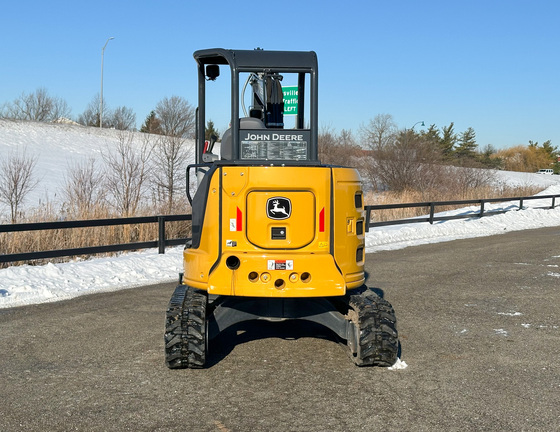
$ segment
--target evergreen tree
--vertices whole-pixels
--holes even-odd
[[[205,130],[205,140],[210,140],[212,135],[216,135],[216,140],[219,141],[220,137],[220,136],[219,132],[215,129],[214,123],[212,120],[208,120]]]
[[[550,155],[551,159],[557,160],[558,156],[560,156],[560,153],[558,147],[552,145],[552,144],[551,140],[546,140],[542,145],[543,151],[549,155]]]
[[[157,117],[155,111],[152,110],[148,116],[147,116],[145,121],[140,130],[140,132],[154,134],[162,134],[161,126],[161,122]]]
[[[441,149],[440,145],[442,139],[438,130],[435,124],[431,124],[426,131],[421,131],[421,136],[429,146],[435,150],[440,151]]]
[[[533,159],[538,160],[538,165],[533,165],[531,171],[534,169],[548,168],[549,164],[555,171],[555,173],[560,170],[560,165],[559,161],[560,153],[557,147],[552,145],[551,139],[546,141],[540,147],[538,142],[534,142],[531,140],[529,140],[528,151],[533,155]]]
[[[476,151],[478,146],[476,142],[476,137],[474,129],[470,127],[461,134],[459,140],[458,145],[454,152],[457,158],[462,159],[476,159]]]
[[[496,155],[497,151],[491,144],[487,144],[479,155],[479,159],[482,164],[486,167],[490,168],[497,169],[503,168],[503,162],[504,162],[502,158]]]
[[[445,159],[450,159],[453,154],[454,148],[457,141],[457,136],[454,131],[454,124],[452,121],[449,126],[442,128],[442,137],[440,141],[440,147],[442,155]]]

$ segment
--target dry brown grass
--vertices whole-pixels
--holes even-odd
[[[158,237],[158,228],[157,223],[136,224],[95,227],[60,229],[37,231],[30,231],[7,233],[0,233],[0,254],[11,254],[98,246],[139,242],[156,241]],[[179,221],[177,222],[166,222],[166,238],[188,238],[191,234],[191,226],[190,221]],[[36,210],[21,222],[32,223],[62,220],[58,214],[49,206],[45,206],[39,210]],[[82,212],[73,216],[68,215],[63,220],[77,220],[115,218],[120,216],[110,213],[107,209],[95,208],[90,213]],[[154,208],[145,208],[138,216],[149,216],[160,213]],[[35,260],[30,262],[11,263],[8,265],[35,264],[41,264],[46,260]],[[71,257],[62,257],[48,260],[50,262],[58,262],[69,261]],[[96,256],[112,255],[108,254],[97,254]],[[0,268],[8,266],[0,263]],[[90,256],[83,256],[80,258],[87,258]]]

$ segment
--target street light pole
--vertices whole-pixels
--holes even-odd
[[[103,110],[103,69],[104,51],[107,45],[110,40],[114,39],[114,37],[109,37],[111,38],[108,38],[105,44],[102,49],[101,68],[101,81],[100,102],[100,107],[99,120],[100,126],[98,127],[102,128]]]
[[[414,133],[414,127],[419,124],[421,124],[421,126],[425,126],[424,121],[418,121],[420,122],[416,122],[410,129],[405,128],[404,131],[404,136],[405,144],[409,143],[408,142],[408,131],[412,131],[410,132]]]
[[[422,128],[423,127],[425,126],[424,121],[420,121],[416,123],[409,129],[411,130],[415,129],[414,128],[417,124],[421,124]]]

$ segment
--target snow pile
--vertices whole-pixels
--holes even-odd
[[[100,258],[88,260],[54,264],[50,263],[42,266],[15,266],[0,270],[0,308],[10,307],[69,299],[80,295],[101,292],[111,291],[145,285],[154,283],[178,280],[178,275],[182,268],[182,247],[168,248],[165,255],[159,255],[156,249],[152,249],[140,252],[125,254],[116,257]]]
[[[26,206],[35,207],[47,201],[57,200],[64,182],[64,176],[68,166],[92,158],[96,160],[101,159],[101,151],[116,142],[115,131],[107,130],[99,130],[94,128],[64,124],[52,124],[4,120],[0,120],[0,153],[3,158],[17,151],[21,152],[25,151],[27,157],[33,157],[37,159],[37,163],[35,171],[36,178],[40,180],[40,185],[33,191],[29,195],[25,202]]]
[[[31,193],[25,203],[26,207],[35,207],[46,202],[57,202],[65,181],[66,170],[77,163],[92,159],[99,161],[101,167],[101,154],[110,150],[123,138],[128,138],[128,133],[115,130],[81,126],[61,119],[55,124],[0,119],[0,157],[6,156],[17,150],[21,151],[25,150],[27,155],[37,157],[36,175],[40,182],[40,186]],[[525,173],[496,171],[497,183],[514,187],[533,185],[544,188],[560,184],[560,176],[539,175],[532,173]],[[134,145],[141,146],[146,134],[135,132],[133,136]],[[0,206],[0,219],[7,209]]]
[[[397,358],[397,360],[394,365],[391,366],[386,369],[391,370],[393,370],[392,371],[405,369],[409,366],[408,365],[405,361],[403,361],[399,358]]]

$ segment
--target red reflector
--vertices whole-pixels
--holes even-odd
[[[242,231],[242,213],[238,206],[237,208],[236,225],[236,231]]]
[[[319,215],[319,232],[325,232],[325,211],[324,207],[323,207]]]

